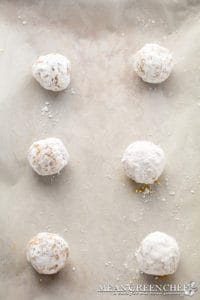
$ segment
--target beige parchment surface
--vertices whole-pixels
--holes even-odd
[[[199,284],[200,276],[199,205],[200,182],[200,1],[147,0],[101,1],[78,0],[12,1],[0,0],[0,72],[0,229],[0,300],[48,300],[136,299],[178,299],[180,296],[113,296],[109,294],[99,294],[97,290],[100,284],[157,283],[187,283],[192,280]],[[167,164],[164,174],[148,195],[136,191],[139,187],[124,176],[120,161],[124,149],[132,142],[139,139],[147,139],[161,145],[167,156]],[[181,248],[181,263],[176,275],[158,279],[140,274],[133,254],[145,235],[156,229],[175,236]],[[41,230],[59,233],[68,241],[71,251],[69,263],[64,270],[55,276],[40,276],[26,263],[25,252],[26,242]],[[132,71],[132,55],[147,42],[156,42],[170,49],[176,61],[172,76],[162,85],[144,84]],[[27,164],[27,149],[34,140],[52,136],[62,138],[70,154],[70,163],[60,176],[49,178],[38,177]],[[47,92],[31,76],[31,65],[40,54],[58,52],[68,57],[72,64],[72,81],[68,90],[60,93]],[[48,101],[48,112],[42,112]],[[198,294],[191,299],[200,299]]]

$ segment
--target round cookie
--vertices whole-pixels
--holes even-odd
[[[48,138],[34,142],[30,147],[28,153],[28,160],[30,164],[30,165],[34,170],[34,171],[40,175],[44,176],[56,174],[60,172],[67,164],[69,160],[69,155],[67,150],[64,145],[60,139],[51,137],[52,138]]]
[[[26,255],[27,259],[31,264],[36,271],[41,274],[54,274],[61,270],[65,265],[68,259],[69,253],[69,248],[67,242],[63,238],[56,234],[47,232],[43,232],[38,234],[30,240],[27,246],[26,251]]]
[[[128,146],[123,155],[122,160],[122,164],[126,175],[137,183],[152,184],[157,180],[163,171],[165,166],[165,155],[162,149],[158,146],[148,141],[136,141]]]
[[[55,91],[61,91],[67,88],[70,82],[71,65],[69,60],[64,56],[60,54],[55,53],[57,54],[51,53],[53,54],[43,55],[45,56],[40,56],[32,66],[32,73],[35,79],[39,82],[42,87],[48,90]]]
[[[179,263],[180,257],[180,252],[178,244],[174,238],[162,232],[153,232],[146,236],[141,243],[140,247],[136,252],[136,257],[138,264],[140,270],[145,273],[153,275],[162,276],[172,274],[176,271]]]
[[[169,76],[172,70],[173,66],[173,61],[172,56],[168,49],[167,49],[156,44],[147,44],[137,52],[134,57],[134,69],[138,76],[142,78],[144,82],[152,83],[157,84],[155,83],[160,83],[166,80]]]

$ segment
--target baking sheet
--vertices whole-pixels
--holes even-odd
[[[170,0],[78,1],[19,1],[0,0],[0,134],[1,140],[0,163],[0,209],[1,213],[0,262],[0,299],[8,300],[19,299],[50,300],[61,299],[113,299],[118,296],[96,292],[100,284],[156,283],[187,283],[193,279],[199,285],[200,273],[199,253],[200,247],[199,237],[200,149],[200,84],[200,1]],[[120,161],[124,149],[132,142],[139,139],[147,139],[161,145],[167,156],[166,170],[156,186],[152,187],[150,194],[140,193],[141,189],[124,176]],[[181,248],[181,264],[175,275],[160,279],[139,274],[133,253],[145,235],[156,229],[175,236]],[[27,264],[24,252],[27,241],[40,231],[58,232],[69,242],[71,253],[69,265],[56,276],[40,276]],[[177,63],[171,76],[165,83],[156,86],[147,84],[138,79],[132,70],[132,54],[148,42],[156,42],[171,49]],[[70,154],[70,163],[60,176],[44,178],[35,175],[27,163],[27,149],[33,141],[50,136],[62,138]],[[70,88],[66,92],[56,93],[44,91],[32,77],[30,69],[37,56],[57,51],[68,57],[72,64],[72,80]],[[155,296],[136,296],[132,299],[156,299]],[[159,299],[176,299],[180,296],[159,296]],[[44,112],[45,102],[49,102],[49,112]],[[199,294],[192,297],[199,300]],[[129,295],[121,298],[130,299]]]

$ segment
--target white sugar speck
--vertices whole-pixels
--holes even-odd
[[[174,196],[175,194],[175,192],[173,191],[171,192],[169,192],[170,197],[171,196]]]

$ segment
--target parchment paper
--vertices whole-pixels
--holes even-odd
[[[173,0],[75,1],[48,0],[44,1],[13,1],[0,0],[0,93],[0,229],[0,299],[9,300],[66,300],[116,299],[117,296],[97,292],[99,285],[105,284],[152,283],[187,283],[194,280],[198,286],[200,279],[199,204],[200,182],[200,40],[200,1]],[[161,145],[167,156],[167,165],[163,175],[147,196],[140,187],[125,178],[120,162],[122,153],[129,144],[138,139],[145,139]],[[175,275],[159,279],[139,273],[134,254],[141,240],[149,233],[156,230],[163,231],[175,237],[181,247],[181,263]],[[71,253],[69,263],[63,271],[54,276],[43,276],[36,273],[26,261],[25,248],[30,238],[42,231],[57,232],[69,242]],[[176,61],[173,73],[165,83],[158,85],[145,84],[132,72],[132,55],[147,42],[156,42],[170,49]],[[33,141],[50,136],[62,138],[70,154],[70,163],[60,176],[45,178],[37,176],[27,163],[27,150]],[[47,92],[31,76],[31,65],[39,55],[56,52],[67,56],[72,64],[72,81],[69,90],[59,93]],[[136,296],[132,299],[176,299],[180,296]],[[200,299],[198,293],[191,299]],[[129,300],[130,296],[118,296]],[[43,111],[46,105],[49,112]]]

